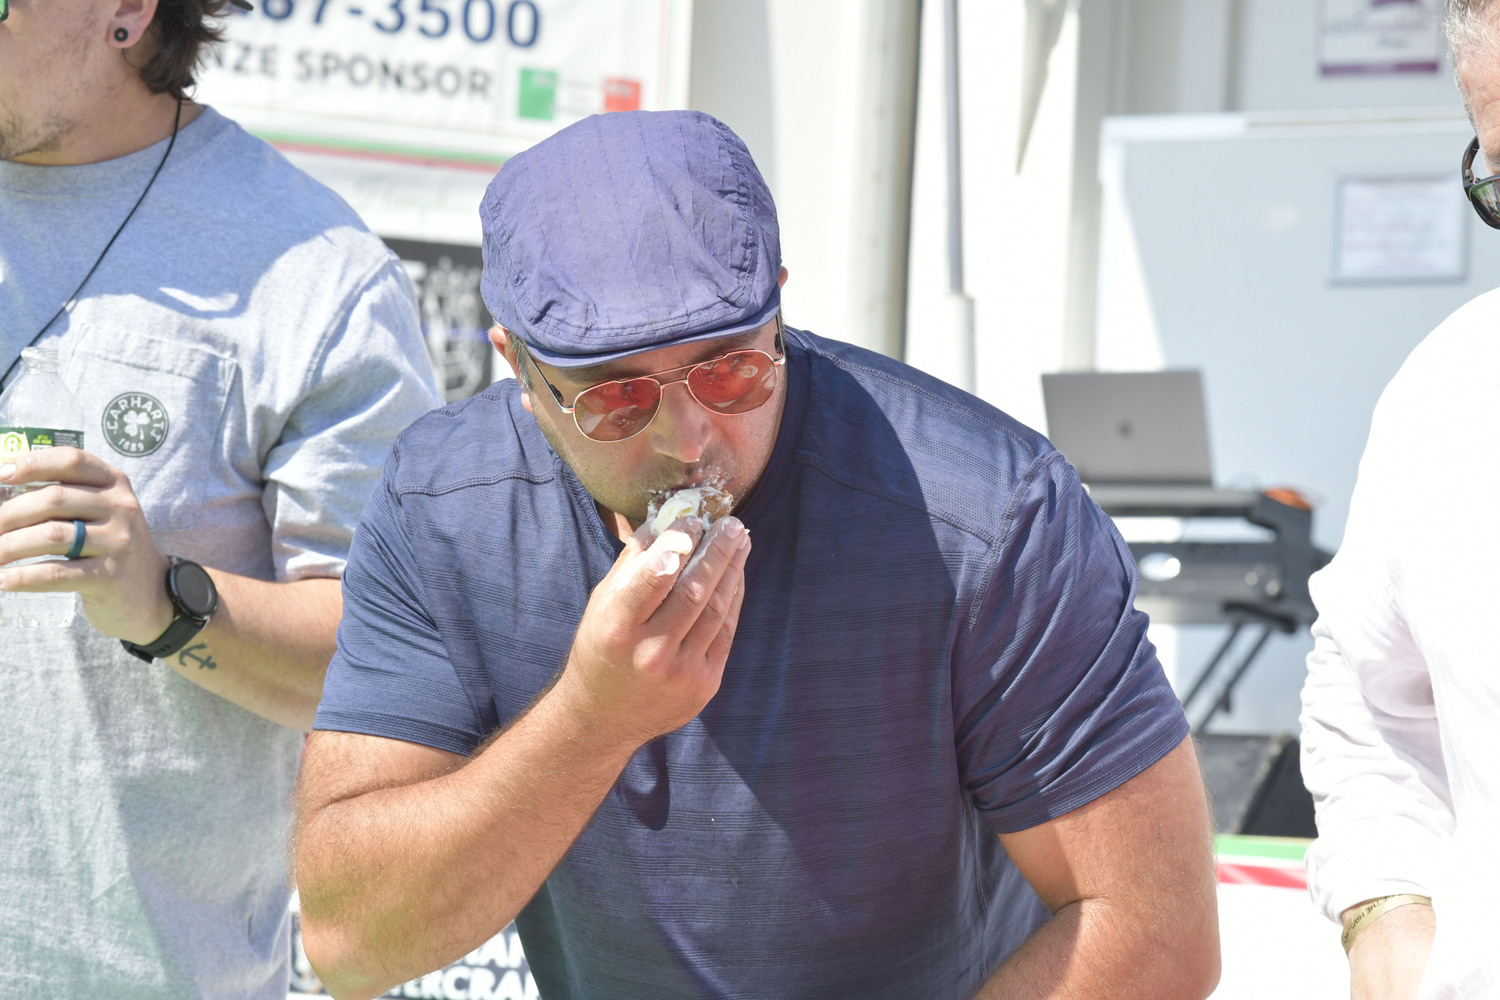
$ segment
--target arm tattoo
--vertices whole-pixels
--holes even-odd
[[[180,666],[186,667],[192,665],[196,665],[201,669],[215,670],[218,665],[211,653],[206,652],[207,648],[207,643],[199,643],[183,649],[178,655],[178,662]]]

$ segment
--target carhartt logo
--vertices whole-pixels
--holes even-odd
[[[105,408],[102,420],[102,429],[105,437],[112,448],[122,455],[136,457],[148,455],[156,451],[166,439],[170,426],[170,419],[162,404],[152,396],[142,393],[125,393],[114,398]]]

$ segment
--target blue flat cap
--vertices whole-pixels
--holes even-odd
[[[507,161],[489,186],[480,207],[483,236],[482,298],[496,322],[523,339],[536,358],[559,367],[592,365],[659,348],[748,331],[769,321],[779,306],[780,233],[771,195],[743,142],[724,124],[700,111],[614,112],[583,119]]]

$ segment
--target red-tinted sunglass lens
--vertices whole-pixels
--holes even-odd
[[[652,378],[641,378],[620,382],[608,382],[590,388],[578,395],[574,402],[576,422],[582,433],[595,440],[614,441],[625,439],[637,433],[648,424],[657,411],[661,393],[659,384]]]
[[[1494,228],[1500,228],[1500,192],[1496,192],[1497,182],[1487,181],[1469,188],[1468,193],[1470,198],[1482,220]]]
[[[693,369],[686,378],[692,394],[704,406],[722,413],[742,413],[762,405],[773,395],[777,382],[777,368],[770,356],[758,349],[733,353]]]

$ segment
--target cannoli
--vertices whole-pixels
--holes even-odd
[[[649,505],[647,513],[653,535],[659,535],[680,518],[697,518],[705,533],[714,521],[731,513],[734,503],[734,496],[710,486],[698,486],[678,490],[653,499]]]

